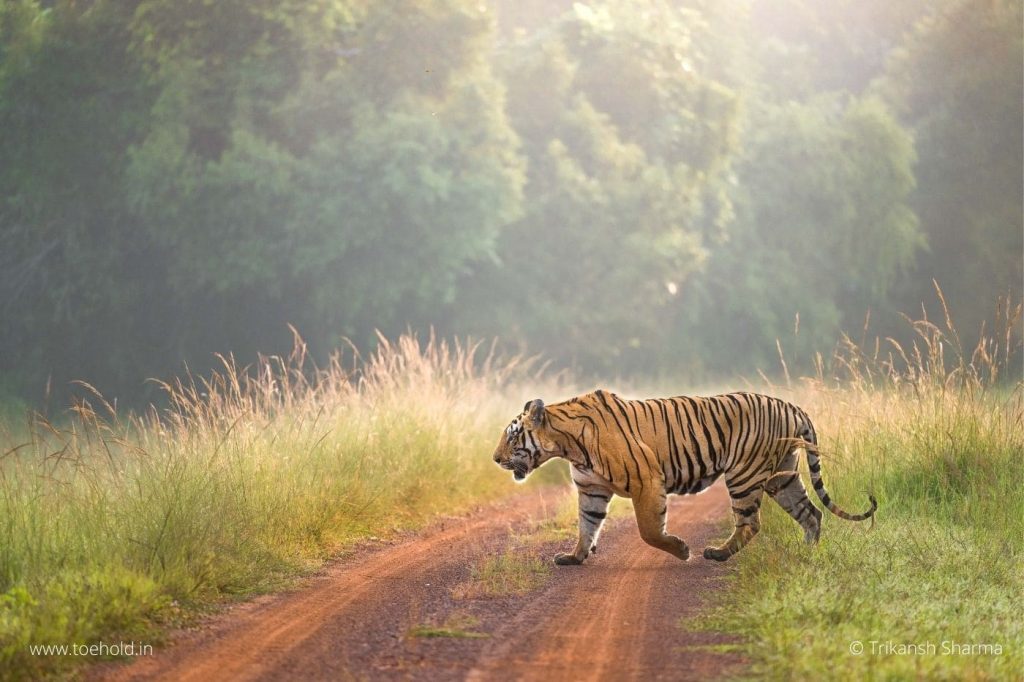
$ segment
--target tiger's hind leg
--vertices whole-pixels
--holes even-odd
[[[762,473],[756,473],[752,478],[746,470],[730,476],[727,474],[727,486],[730,494],[735,522],[734,531],[725,543],[719,546],[710,546],[705,548],[703,554],[704,558],[723,562],[742,549],[760,530],[760,507],[766,476]]]
[[[765,491],[803,528],[806,542],[812,544],[818,541],[820,534],[822,513],[810,500],[797,470],[797,452],[793,451],[783,459],[778,468],[778,472],[766,482]]]

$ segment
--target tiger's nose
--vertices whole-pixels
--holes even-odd
[[[496,453],[493,455],[493,459],[495,463],[500,463],[501,459],[500,454]]]

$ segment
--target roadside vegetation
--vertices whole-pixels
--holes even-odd
[[[407,335],[347,369],[337,357],[325,369],[312,367],[299,340],[291,358],[264,357],[255,368],[241,369],[228,357],[219,373],[165,385],[169,407],[139,415],[122,415],[99,396],[77,404],[70,416],[51,423],[38,415],[0,435],[0,531],[0,671],[11,677],[38,677],[82,661],[73,657],[31,656],[30,646],[155,638],[163,626],[181,623],[220,601],[271,589],[316,567],[355,540],[416,526],[440,511],[450,513],[515,490],[488,456],[525,383],[537,386],[536,367],[527,359],[498,360],[476,345],[451,345],[431,339],[423,345]]]
[[[476,629],[479,624],[479,619],[465,614],[453,613],[440,625],[418,625],[409,630],[408,635],[412,637],[429,638],[481,639],[489,637],[488,633],[480,632]]]
[[[83,658],[31,655],[31,645],[158,640],[162,631],[222,602],[279,587],[363,538],[416,527],[438,512],[450,513],[516,490],[486,454],[523,396],[556,399],[568,391],[524,358],[498,359],[481,347],[404,337],[347,366],[337,357],[320,369],[308,362],[301,340],[288,358],[267,357],[248,369],[225,357],[221,372],[166,384],[167,408],[123,415],[96,394],[54,422],[38,416],[3,428],[0,467],[0,669],[5,677],[32,678],[67,671]],[[1024,471],[1024,392],[1015,377],[1003,376],[1019,344],[1020,307],[1003,306],[999,328],[970,353],[963,349],[953,323],[911,322],[919,341],[910,347],[844,342],[828,367],[820,360],[816,377],[768,388],[803,405],[816,420],[830,493],[848,511],[860,511],[870,490],[881,502],[875,529],[828,517],[819,546],[809,548],[783,512],[766,504],[763,533],[736,560],[736,571],[717,608],[698,625],[743,635],[753,674],[770,678],[797,676],[1002,678],[1020,670],[1024,631],[1016,609],[1024,586]],[[548,548],[575,538],[576,496],[567,494],[553,514],[512,540],[506,552],[480,562],[455,598],[523,594],[543,584],[550,571]],[[444,623],[414,627],[409,636],[472,636],[473,628]],[[935,643],[937,655],[888,655],[875,650],[886,644]],[[943,655],[943,646],[1000,645],[1000,654]],[[565,481],[564,468],[547,466],[530,483]],[[631,513],[627,502],[616,500],[612,516]],[[866,647],[860,656],[849,653],[854,641]]]
[[[868,490],[880,501],[874,529],[826,515],[820,545],[808,547],[790,519],[775,504],[764,504],[763,531],[738,558],[737,568],[716,612],[699,624],[683,623],[684,627],[721,629],[747,636],[742,651],[754,661],[753,675],[773,679],[1013,679],[1024,669],[1024,624],[1020,617],[1020,595],[1024,590],[1024,467],[1024,392],[1018,378],[1001,376],[1020,341],[1013,336],[1022,309],[1002,307],[1000,326],[971,352],[961,348],[957,331],[947,317],[939,326],[925,319],[911,322],[918,341],[911,347],[867,347],[847,339],[835,357],[833,379],[820,370],[816,378],[774,390],[802,404],[815,420],[821,444],[825,482],[833,500],[851,512],[863,511]],[[910,654],[888,645],[933,645]]]
[[[568,551],[578,538],[578,497],[575,488],[569,487],[559,502],[554,514],[539,520],[525,532],[514,537],[516,543],[526,546],[557,542],[562,544],[562,551]],[[625,517],[633,518],[632,500],[615,496],[612,499],[607,512],[607,519],[609,523],[614,519]],[[539,470],[553,480],[560,475],[568,482],[567,469],[550,464]]]
[[[486,557],[472,568],[470,578],[454,590],[453,596],[458,599],[525,594],[542,586],[547,578],[552,575],[552,556],[557,551],[567,551],[575,544],[578,534],[578,504],[576,490],[570,486],[559,500],[553,513],[544,516],[519,533],[513,533],[507,547],[502,554]],[[565,467],[555,463],[546,465],[535,475],[540,480],[569,482]],[[625,516],[633,517],[632,502],[627,499],[614,497],[608,511],[608,521]]]
[[[523,594],[539,587],[552,571],[551,562],[537,556],[537,552],[514,542],[501,554],[488,557],[472,568],[470,579],[455,589],[453,596],[457,599],[461,599],[490,596],[501,596]]]
[[[507,545],[501,553],[484,557],[471,567],[469,578],[454,588],[452,596],[458,600],[525,594],[541,586],[552,573],[550,558],[544,555],[556,543],[570,544],[576,536],[576,495],[568,489],[565,494],[560,496],[551,512],[534,521],[520,532],[510,534]],[[533,475],[543,480],[568,482],[564,466],[548,464]]]

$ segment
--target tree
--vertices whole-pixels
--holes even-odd
[[[861,95],[881,72],[892,49],[900,44],[904,34],[922,17],[946,4],[951,0],[831,0],[827,3],[816,0],[754,0],[751,4],[751,22],[750,41],[755,54],[759,83],[765,87],[761,94],[781,101],[800,100],[827,92],[846,92]]]
[[[142,320],[135,317],[151,281],[138,266],[139,232],[119,199],[127,149],[145,135],[145,116],[154,95],[142,79],[140,64],[130,55],[130,24],[136,3],[98,1],[89,3],[58,2],[45,9],[38,2],[20,1],[0,4],[0,293],[0,373],[12,391],[40,395],[51,377],[59,390],[75,377],[135,378],[138,367],[131,362],[137,348],[126,348],[126,337],[145,345],[135,332]]]
[[[227,300],[268,311],[283,332],[285,321],[294,322],[321,343],[338,343],[341,334],[371,338],[375,327],[393,331],[427,301],[450,298],[453,279],[465,263],[491,253],[499,228],[516,215],[521,181],[514,137],[504,121],[501,92],[481,54],[491,27],[485,14],[469,3],[426,0],[418,3],[375,3],[357,8],[326,2],[311,14],[310,3],[221,3],[184,42],[174,40],[190,15],[179,2],[151,2],[143,7],[143,38],[164,88],[150,136],[134,155],[135,201],[176,256],[169,275],[177,291],[194,304],[213,292],[217,302]],[[250,325],[238,324],[235,336],[220,343],[242,341]]]
[[[612,3],[592,6],[579,4],[556,23],[513,41],[496,56],[509,91],[509,113],[530,165],[522,218],[502,233],[495,264],[476,267],[464,281],[459,325],[486,331],[498,330],[502,337],[548,350],[551,357],[590,369],[626,369],[649,364],[651,350],[662,347],[669,329],[664,323],[665,310],[704,258],[698,221],[708,180],[722,170],[732,143],[735,97],[725,85],[706,75],[708,55],[697,49],[697,36],[708,28],[698,12],[642,3]]]
[[[922,301],[935,302],[931,313],[940,315],[931,286],[932,278],[940,283],[962,331],[973,333],[991,314],[998,295],[1020,291],[1024,247],[1022,193],[1022,120],[1024,116],[1024,59],[1021,33],[1022,3],[992,0],[981,2],[954,2],[944,10],[921,20],[889,63],[884,76],[876,86],[914,132],[919,160],[915,168],[919,186],[911,199],[928,238],[929,248],[914,269],[915,286],[909,287],[900,298],[905,308],[916,309]]]
[[[704,356],[707,368],[716,374],[777,367],[776,339],[781,340],[795,358],[810,359],[815,350],[826,351],[841,330],[859,327],[866,309],[885,305],[894,282],[910,265],[924,242],[916,218],[906,204],[913,187],[912,165],[914,157],[911,139],[879,100],[831,96],[804,104],[766,105],[753,116],[749,137],[736,167],[737,179],[732,189],[737,215],[724,242],[713,249],[705,271],[682,301],[679,335],[684,356]],[[798,314],[800,335],[792,338]]]
[[[57,386],[82,375],[111,395],[135,394],[143,377],[178,372],[185,361],[201,372],[219,350],[251,358],[256,351],[284,350],[292,322],[320,349],[335,346],[343,335],[372,340],[375,327],[391,333],[427,317],[453,296],[454,280],[469,263],[492,255],[499,229],[517,216],[523,179],[515,136],[505,120],[502,92],[486,58],[493,25],[478,3],[458,0],[420,0],[416,2],[143,0],[129,3],[98,0],[43,9],[29,1],[3,5],[0,33],[6,37],[0,67],[0,149],[6,163],[0,171],[0,229],[5,240],[3,291],[24,293],[6,304],[2,368],[35,367],[20,382],[36,387],[54,370]]]

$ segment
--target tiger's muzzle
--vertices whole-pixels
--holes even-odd
[[[528,463],[524,458],[515,456],[514,455],[507,458],[503,458],[500,452],[494,455],[493,459],[501,468],[513,472],[514,480],[519,481],[524,480],[530,472],[530,467]]]

